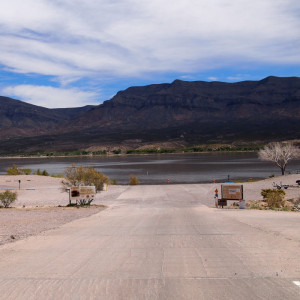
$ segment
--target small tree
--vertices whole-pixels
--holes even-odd
[[[73,165],[70,167],[66,168],[66,169],[64,173],[65,177],[67,180],[67,182],[63,181],[64,186],[69,186],[90,185],[94,185],[97,191],[103,190],[103,187],[104,183],[109,184],[110,182],[109,177],[108,177],[94,169],[93,167],[86,167]]]
[[[0,193],[0,200],[2,204],[5,208],[8,208],[12,203],[16,201],[17,197],[17,193],[16,192],[12,192],[8,190],[2,193]]]
[[[295,158],[299,157],[300,153],[299,152],[299,148],[295,146],[291,143],[275,142],[277,143],[271,143],[267,145],[262,149],[258,152],[258,155],[261,160],[274,162],[280,169],[283,176],[285,173],[286,167],[289,161]]]
[[[132,174],[130,176],[129,184],[132,185],[139,185],[140,183],[140,182],[136,176]]]

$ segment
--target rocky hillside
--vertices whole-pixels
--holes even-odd
[[[17,100],[0,96],[0,139],[19,137],[43,135],[50,132],[64,121],[77,116],[80,114],[90,110],[93,106],[89,106],[78,108],[50,109],[33,105]]]
[[[89,112],[78,117],[76,121],[77,130],[100,130],[104,132],[116,130],[144,134],[159,130],[163,136],[167,134],[172,138],[178,138],[186,135],[191,139],[199,140],[212,139],[229,139],[248,137],[267,139],[270,135],[275,138],[277,134],[290,136],[299,135],[299,127],[293,127],[300,124],[300,78],[295,77],[287,78],[269,77],[260,81],[248,81],[236,83],[210,82],[187,82],[177,80],[170,84],[151,85],[143,87],[132,87],[120,92],[110,100],[105,102]],[[65,127],[68,131],[72,123],[67,123]]]
[[[285,78],[273,77],[268,77],[260,81],[247,81],[235,83],[211,82],[205,82],[201,81],[189,82],[177,80],[170,84],[159,84],[137,87],[131,87],[123,91],[118,92],[113,98],[96,107],[78,108],[80,109],[51,110],[27,104],[11,99],[4,106],[2,97],[0,116],[0,137],[11,137],[23,135],[28,138],[0,142],[0,152],[3,147],[14,149],[23,146],[32,151],[38,149],[83,149],[111,145],[129,144],[133,141],[132,148],[149,143],[175,141],[179,141],[185,144],[233,142],[250,142],[300,138],[300,78],[296,77]]]

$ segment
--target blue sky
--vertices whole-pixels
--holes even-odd
[[[170,82],[176,79],[233,82],[244,80],[259,80],[269,75],[282,76],[300,76],[300,0],[128,0],[10,0],[0,2],[0,95],[7,96],[33,104],[51,108],[58,107],[71,107],[103,103],[119,91],[131,86]]]

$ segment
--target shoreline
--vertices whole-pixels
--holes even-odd
[[[43,155],[37,156],[39,155],[21,156],[1,156],[0,154],[0,159],[25,159],[29,158],[33,159],[40,158],[44,159],[55,158],[83,158],[104,157],[116,157],[137,156],[148,156],[169,155],[178,155],[183,154],[188,155],[193,154],[202,155],[200,154],[219,153],[254,153],[258,151],[259,150],[251,150],[223,151],[219,150],[221,151],[212,151],[186,152],[182,151],[182,152],[158,153],[134,153],[126,154],[128,153],[116,154],[112,153],[106,154],[101,154],[73,155],[50,155],[52,156]]]

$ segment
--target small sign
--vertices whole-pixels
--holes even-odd
[[[95,186],[72,186],[70,191],[70,195],[72,200],[85,199],[92,199],[94,198],[96,193]]]
[[[222,206],[223,208],[223,206],[227,206],[227,200],[225,199],[218,199],[218,206]]]

